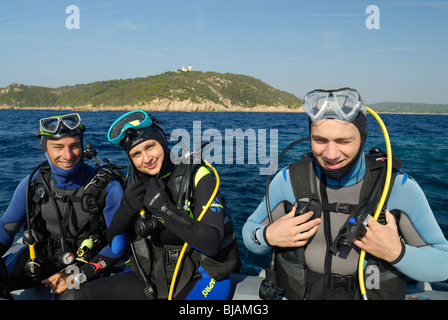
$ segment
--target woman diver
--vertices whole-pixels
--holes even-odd
[[[231,285],[229,274],[238,271],[240,264],[239,254],[233,224],[228,214],[224,200],[219,193],[213,192],[217,183],[206,167],[200,164],[173,164],[165,133],[155,118],[143,111],[137,110],[125,114],[114,122],[108,131],[108,140],[115,146],[123,148],[131,162],[132,177],[123,195],[120,206],[109,228],[107,235],[112,251],[118,254],[126,252],[130,246],[132,254],[129,271],[85,284],[91,287],[76,293],[76,299],[194,299],[226,299],[230,296]],[[200,221],[197,220],[205,205],[212,202]],[[184,255],[181,249],[185,242],[189,245]]]

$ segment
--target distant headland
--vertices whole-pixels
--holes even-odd
[[[290,93],[276,89],[256,78],[238,74],[194,71],[189,67],[152,76],[127,79],[121,79],[104,81],[53,88],[20,84],[14,83],[4,88],[0,88],[0,109],[46,109],[84,111],[115,110],[130,110],[139,109],[147,111],[219,112],[303,112],[301,99]],[[385,102],[370,105],[376,112],[387,113],[448,114],[448,104],[429,104],[417,103]]]
[[[108,110],[128,110],[139,109],[149,111],[157,111],[224,112],[228,111],[243,112],[303,112],[301,105],[303,101],[292,94],[276,89],[257,79],[249,76],[228,73],[206,72],[193,71],[184,68],[179,70],[142,78],[112,80],[52,88],[19,84],[12,84],[4,88],[0,88],[0,108],[7,109],[67,109],[83,111]]]

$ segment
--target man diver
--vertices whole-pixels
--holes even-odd
[[[269,187],[269,212],[265,198],[243,226],[243,239],[246,247],[255,253],[264,255],[273,250],[273,261],[270,268],[266,269],[269,280],[283,288],[287,299],[364,299],[356,276],[361,248],[365,251],[367,264],[378,275],[368,287],[367,296],[371,299],[405,299],[407,277],[420,281],[442,281],[448,278],[448,243],[435,219],[424,193],[412,177],[399,171],[401,161],[394,156],[392,182],[384,212],[377,221],[369,214],[365,225],[356,220],[362,209],[378,203],[377,191],[385,161],[384,153],[373,150],[365,155],[364,146],[367,136],[367,125],[366,108],[358,91],[348,88],[311,90],[304,98],[303,107],[308,114],[311,146],[311,153],[304,155],[302,159],[282,169],[274,178]]]
[[[24,242],[29,244],[18,251],[5,257],[9,275],[11,291],[42,285],[49,287],[55,295],[67,291],[67,279],[71,274],[62,271],[77,262],[80,267],[76,273],[78,283],[71,283],[73,286],[95,278],[107,271],[121,258],[121,254],[116,254],[112,252],[105,238],[107,227],[119,205],[123,190],[118,177],[88,165],[83,160],[83,135],[85,128],[78,113],[40,119],[40,131],[36,134],[40,140],[41,149],[47,160],[35,169],[32,174],[26,177],[20,182],[6,211],[0,220],[0,254],[4,255],[13,243],[15,236],[25,223]]]

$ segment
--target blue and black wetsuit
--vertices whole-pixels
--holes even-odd
[[[6,211],[0,219],[0,254],[4,254],[13,243],[15,237],[26,221],[26,191],[29,175],[20,182]],[[70,170],[62,169],[49,162],[51,171],[51,178],[50,183],[51,187],[60,192],[69,194],[83,188],[95,175],[96,169],[80,161],[76,167]],[[80,270],[84,272],[89,280],[101,274],[119,260],[123,253],[114,253],[108,244],[104,242],[103,247],[96,249],[97,255],[81,266]],[[25,288],[34,285],[36,279],[33,280],[24,274],[24,267],[30,257],[26,246],[18,253],[12,254],[5,258],[11,278],[11,289]],[[104,209],[102,213],[105,223],[109,225],[119,205],[124,190],[118,180],[114,180],[107,185]],[[89,223],[89,213],[81,210],[80,205],[76,204],[70,210],[70,218],[67,227],[67,232],[74,238],[81,229],[87,227]],[[45,211],[45,206],[41,206],[41,216],[45,223],[46,232],[55,237],[60,238],[60,228],[58,219],[54,216]],[[61,270],[57,263],[48,260],[44,253],[37,253],[43,259],[42,263],[44,267],[41,274],[37,280],[41,280]],[[38,178],[39,171],[34,174],[31,180],[33,183]],[[46,247],[49,243],[43,243],[41,248]],[[55,211],[51,207],[49,211]],[[45,241],[49,241],[48,236]],[[99,265],[99,261],[104,262]]]

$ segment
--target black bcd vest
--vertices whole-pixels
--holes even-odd
[[[238,246],[233,223],[224,198],[222,198],[223,202],[225,225],[223,242],[217,255],[212,257],[205,255],[189,246],[184,256],[178,276],[174,293],[175,299],[185,286],[197,276],[197,269],[200,265],[214,280],[219,281],[233,272],[238,272],[241,265]],[[131,260],[131,268],[141,278],[146,281],[150,281],[156,293],[153,298],[164,299],[168,297],[169,288],[182,245],[170,245],[157,243],[149,237],[137,237],[133,242],[136,254]],[[184,204],[187,192],[191,208],[195,205],[193,197],[195,176],[202,164],[198,164],[191,167],[187,164],[180,164],[175,166],[166,184],[167,191],[178,208],[188,215],[190,209],[184,210]]]
[[[290,177],[296,203],[282,202],[273,210],[286,213],[290,212],[294,204],[297,208],[297,215],[311,210],[315,213],[311,219],[334,212],[341,212],[347,214],[347,220],[333,241],[327,239],[326,258],[330,264],[332,255],[337,253],[341,246],[350,244],[354,237],[363,232],[362,225],[356,230],[349,229],[353,226],[348,222],[350,218],[356,218],[361,211],[372,214],[379,200],[372,193],[382,191],[386,166],[386,154],[379,149],[373,149],[365,155],[366,161],[366,170],[360,194],[358,205],[342,203],[327,203],[325,192],[325,184],[317,185],[317,179],[314,169],[314,159],[311,154],[306,154],[298,161],[289,166]],[[319,274],[308,270],[305,258],[306,246],[299,248],[273,248],[275,263],[275,270],[267,270],[268,279],[284,289],[286,298],[291,299],[359,299],[359,292],[357,274],[346,276],[330,273],[331,265],[327,265],[325,274]],[[368,299],[400,299],[404,298],[406,284],[405,277],[389,264],[372,256],[366,255],[369,265],[376,265],[380,271],[381,282],[380,289],[367,289]],[[389,194],[392,188],[395,174],[401,166],[401,160],[393,155],[393,171]],[[385,216],[383,210],[378,219],[380,223],[385,224]]]
[[[30,186],[28,198],[30,202],[31,212],[30,220],[31,230],[25,234],[32,239],[24,238],[26,244],[35,243],[44,255],[42,259],[48,259],[58,267],[65,267],[61,262],[61,254],[68,252],[75,254],[84,239],[91,238],[95,247],[82,259],[89,260],[107,243],[105,236],[107,228],[102,212],[105,206],[106,188],[113,180],[118,180],[124,189],[126,184],[123,173],[116,166],[112,164],[99,167],[91,179],[87,180],[81,188],[74,190],[62,190],[55,187],[51,177],[51,170],[48,164],[42,166],[36,179]],[[49,231],[50,227],[44,216],[43,209],[52,211],[48,215],[56,215],[59,226],[58,235]],[[73,212],[84,217],[77,221],[83,221],[82,225],[73,225],[72,216]],[[66,212],[61,212],[61,208],[67,208]]]

